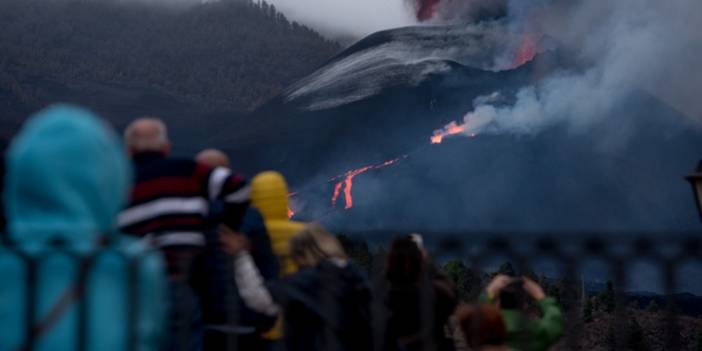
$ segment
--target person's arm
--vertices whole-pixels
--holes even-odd
[[[276,316],[281,308],[274,302],[269,290],[265,286],[264,281],[251,256],[247,250],[248,242],[244,235],[233,232],[225,227],[220,231],[220,237],[224,250],[234,257],[234,269],[235,281],[239,290],[239,294],[247,307],[256,312],[269,316]]]
[[[485,304],[494,302],[497,297],[502,289],[508,285],[513,279],[507,275],[499,274],[495,276],[487,286],[484,292],[480,294],[479,298],[479,302]]]
[[[277,315],[279,311],[279,306],[274,302],[270,293],[264,284],[264,281],[254,263],[252,258],[248,252],[242,251],[234,257],[234,270],[236,283],[239,289],[239,293],[246,305],[253,310],[268,316],[273,316]]]
[[[524,278],[524,289],[531,298],[535,300],[541,311],[542,317],[536,322],[534,331],[537,336],[536,342],[541,344],[542,349],[546,349],[555,343],[563,335],[563,318],[562,313],[556,301],[553,297],[546,296],[542,288],[535,282],[528,278]]]
[[[561,310],[554,297],[546,297],[537,302],[538,305],[542,312],[542,316],[538,323],[538,333],[540,337],[547,345],[547,347],[554,344],[563,334],[563,318]]]
[[[264,280],[268,281],[279,277],[280,269],[278,259],[273,252],[270,237],[268,233],[263,219],[258,211],[252,207],[247,210],[243,220],[242,226],[240,231],[246,235],[250,242],[251,248],[250,253]]]

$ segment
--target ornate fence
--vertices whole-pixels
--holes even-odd
[[[607,234],[580,233],[551,235],[529,234],[461,234],[451,235],[426,233],[427,249],[437,265],[443,266],[448,262],[460,262],[479,279],[466,284],[464,298],[471,304],[490,276],[502,262],[510,262],[516,274],[536,274],[544,284],[558,284],[560,302],[565,312],[566,334],[556,349],[569,350],[580,350],[594,347],[587,337],[591,322],[582,316],[588,299],[603,289],[597,282],[611,281],[614,295],[613,309],[596,325],[606,324],[607,332],[613,334],[602,347],[617,350],[631,349],[632,330],[630,322],[638,312],[628,305],[638,297],[631,295],[631,278],[645,277],[641,286],[657,293],[638,298],[661,302],[661,310],[655,314],[655,326],[643,325],[644,332],[653,342],[648,349],[691,350],[702,344],[697,335],[699,322],[696,318],[702,306],[697,307],[695,296],[679,294],[697,285],[701,286],[702,236],[695,233]],[[59,245],[54,246],[43,254],[28,254],[11,246],[6,242],[0,253],[0,261],[6,268],[14,265],[23,277],[20,282],[27,302],[23,307],[22,345],[24,350],[35,350],[35,336],[42,323],[53,323],[50,317],[37,317],[38,271],[41,264],[58,256],[74,261],[76,269],[76,286],[74,306],[77,310],[75,333],[75,350],[87,350],[87,317],[90,313],[83,287],[96,264],[107,256],[112,260],[121,260],[125,268],[124,279],[128,324],[126,350],[137,350],[137,318],[139,302],[137,271],[138,256],[133,257],[122,254],[106,245],[98,252],[88,255],[77,255]],[[369,269],[375,289],[374,294],[373,322],[377,347],[383,338],[382,322],[386,316],[382,307],[385,290],[382,274],[384,267],[383,248],[388,248],[391,236],[381,233],[356,233],[345,236],[357,245],[369,247],[366,262],[361,263]],[[177,336],[183,338],[179,343],[185,351],[193,336],[184,331]],[[420,306],[428,315],[434,312],[425,309],[431,303],[425,303]],[[692,300],[681,301],[680,296],[686,296]],[[4,282],[11,285],[16,282]]]

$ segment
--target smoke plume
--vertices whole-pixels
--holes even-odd
[[[420,22],[457,22],[476,21],[481,19],[503,17],[506,11],[507,0],[406,0],[410,7],[414,11],[416,19]]]
[[[533,134],[550,125],[564,123],[574,127],[587,126],[610,112],[616,103],[634,91],[647,92],[660,98],[689,117],[702,121],[702,99],[693,97],[702,84],[702,38],[698,33],[698,26],[702,21],[702,2],[698,0],[626,0],[536,1],[514,0],[508,3],[507,24],[514,34],[514,40],[524,42],[524,38],[545,37],[552,38],[579,63],[577,69],[565,69],[518,90],[513,96],[507,92],[496,92],[496,95],[510,95],[510,99],[475,99],[474,109],[465,115],[462,122],[455,123],[435,132],[440,134],[451,128],[461,127],[465,135],[493,133]],[[518,65],[523,58],[505,57],[497,59],[496,66],[508,68],[509,64]]]

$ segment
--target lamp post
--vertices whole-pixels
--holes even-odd
[[[702,221],[702,160],[697,168],[695,172],[687,176],[686,178],[690,183],[692,187],[694,196],[695,196],[695,201]]]

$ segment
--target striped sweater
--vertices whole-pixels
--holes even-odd
[[[128,207],[118,216],[119,225],[123,232],[141,237],[149,237],[155,245],[160,247],[179,246],[188,246],[205,247],[204,232],[208,224],[207,219],[211,202],[222,201],[225,205],[223,223],[235,229],[239,227],[241,219],[249,204],[250,188],[244,178],[224,168],[211,168],[187,159],[175,159],[165,158],[162,154],[149,152],[133,155],[136,177]]]

